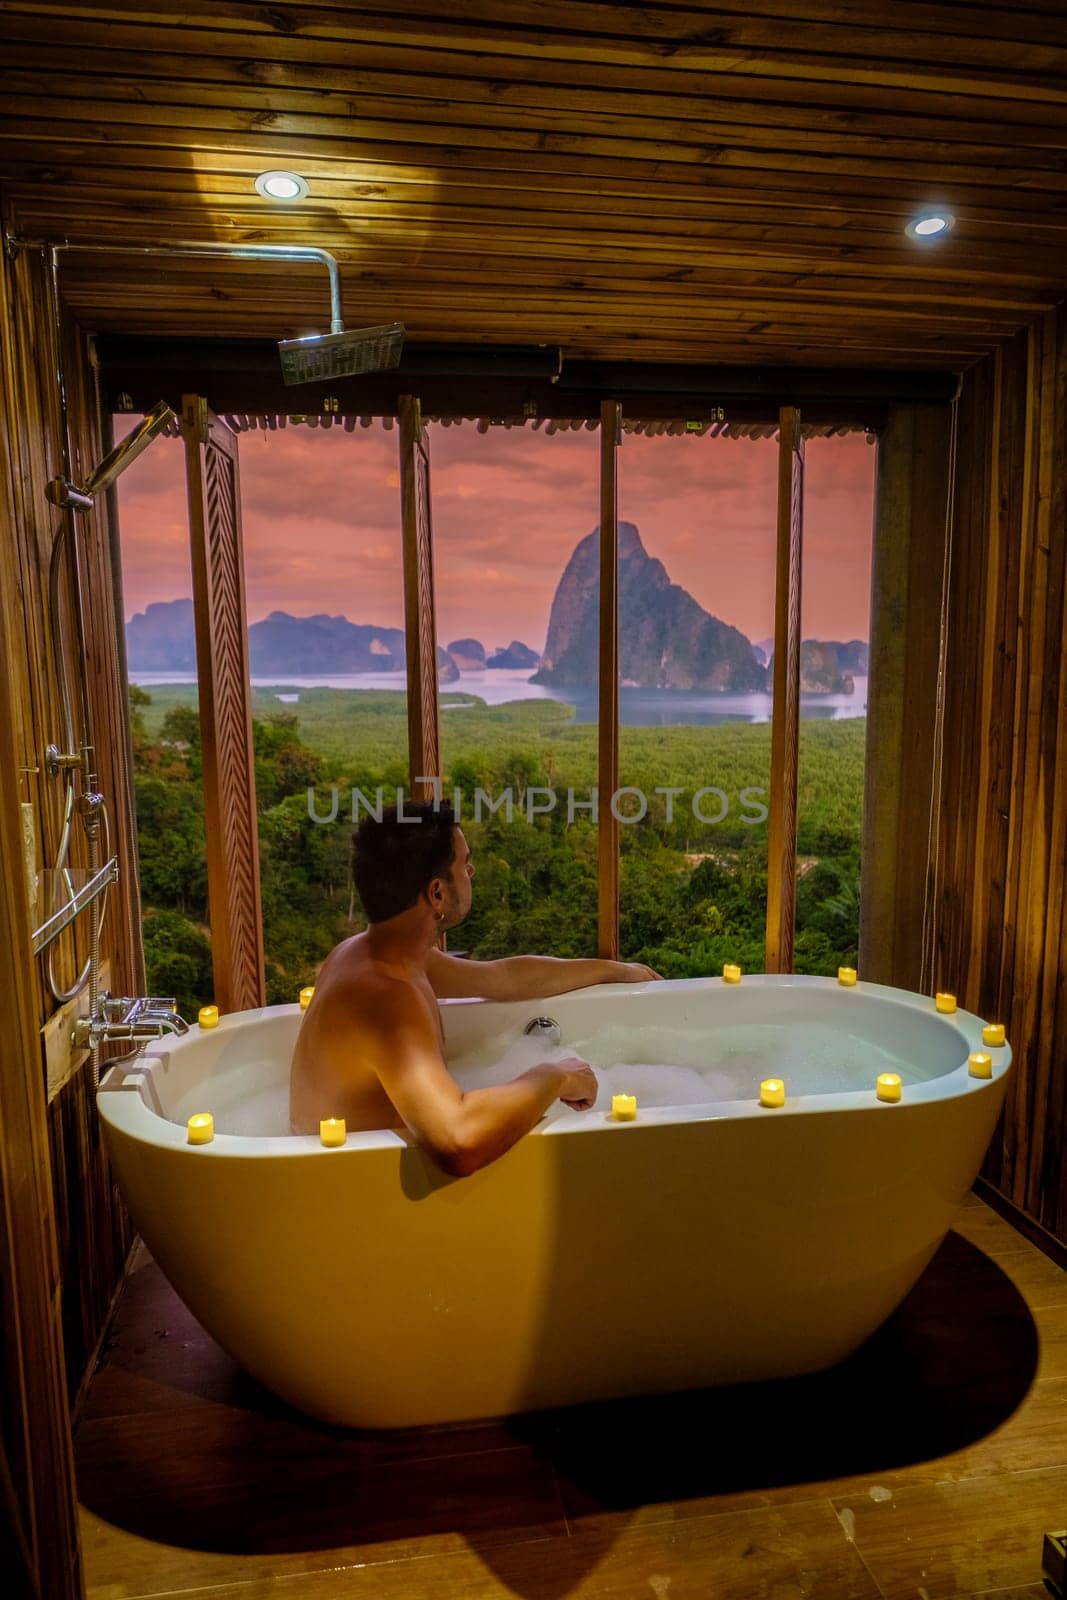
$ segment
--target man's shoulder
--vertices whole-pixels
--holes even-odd
[[[350,1014],[356,1012],[364,1023],[384,1022],[390,1024],[421,1014],[424,1008],[420,1003],[423,997],[415,976],[375,961],[364,958],[338,965],[332,977],[330,1000]]]

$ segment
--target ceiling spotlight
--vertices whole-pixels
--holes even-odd
[[[905,231],[907,236],[920,242],[932,240],[943,236],[954,227],[955,218],[950,212],[942,210],[929,210],[921,213],[911,219],[906,225]]]
[[[274,170],[260,174],[255,180],[255,189],[261,195],[269,199],[288,201],[304,198],[309,194],[309,187],[305,179],[290,171]]]

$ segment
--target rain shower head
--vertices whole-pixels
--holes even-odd
[[[174,411],[166,402],[160,401],[125,438],[111,450],[93,470],[83,486],[78,487],[62,477],[55,478],[47,486],[46,495],[52,503],[68,509],[85,512],[91,509],[95,497],[110,486],[115,480],[170,422],[176,420]]]
[[[405,329],[401,322],[282,341],[278,345],[284,383],[288,385],[327,380],[395,368],[399,365]]]

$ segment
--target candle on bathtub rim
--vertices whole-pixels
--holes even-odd
[[[217,1005],[212,1004],[200,1008],[198,1015],[198,1022],[201,1029],[210,1029],[216,1027],[219,1022],[219,1011]]]
[[[785,1102],[785,1088],[783,1080],[774,1078],[761,1081],[760,1088],[760,1105],[766,1107],[783,1107]]]
[[[937,992],[935,996],[935,1005],[937,1012],[945,1014],[952,1014],[957,1010],[956,998],[953,994],[945,992]]]
[[[839,985],[849,987],[855,986],[857,981],[857,970],[852,968],[843,966],[838,968],[837,979]]]
[[[328,1148],[339,1147],[345,1144],[347,1133],[346,1124],[344,1118],[329,1118],[320,1120],[320,1138],[322,1145]]]
[[[902,1081],[900,1075],[892,1072],[879,1074],[876,1080],[876,1095],[879,1100],[889,1103],[900,1102],[902,1093]]]
[[[187,1123],[187,1143],[195,1145],[206,1144],[212,1142],[214,1135],[214,1121],[211,1113],[199,1113],[191,1116]]]
[[[732,963],[724,963],[722,976],[725,983],[732,984],[739,984],[741,981],[742,971],[739,965]]]
[[[299,1003],[301,1011],[306,1011],[311,1002],[314,992],[314,985],[301,988],[299,992]]]
[[[622,1093],[612,1095],[612,1116],[614,1120],[619,1121],[637,1120],[637,1096]]]
[[[988,1023],[983,1026],[982,1041],[988,1047],[999,1048],[1004,1046],[1006,1041],[1005,1032],[1005,1025],[1001,1023]]]
[[[988,1079],[992,1077],[992,1058],[988,1053],[984,1052],[972,1052],[968,1058],[969,1074],[977,1078]]]

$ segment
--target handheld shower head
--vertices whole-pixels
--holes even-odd
[[[167,424],[175,419],[175,413],[166,402],[160,401],[125,438],[111,450],[93,470],[83,486],[78,487],[60,476],[54,479],[47,485],[46,494],[52,503],[68,509],[85,512],[91,509],[95,497],[110,486],[115,480],[145,449]]]

